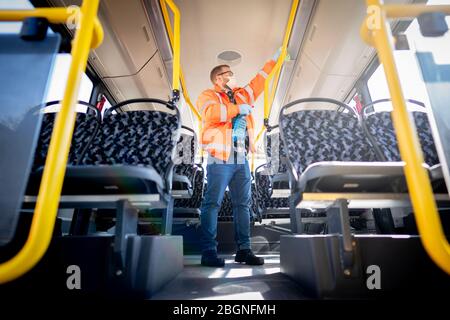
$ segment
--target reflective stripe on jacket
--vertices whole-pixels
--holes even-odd
[[[202,130],[200,134],[200,142],[203,148],[212,156],[225,161],[229,159],[232,145],[231,133],[232,135],[232,124],[231,120],[239,114],[239,104],[248,104],[253,107],[255,101],[264,90],[264,86],[265,80],[275,65],[276,61],[270,60],[264,66],[252,80],[244,87],[235,88],[233,91],[236,102],[236,104],[231,103],[227,95],[217,85],[212,89],[208,89],[202,92],[197,101],[197,109],[202,117]],[[249,137],[250,150],[254,151],[254,119],[251,113],[246,117],[247,121],[247,129]]]

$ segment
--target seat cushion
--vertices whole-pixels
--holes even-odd
[[[153,168],[122,165],[115,165],[113,166],[69,166],[67,167],[63,185],[62,195],[91,195],[114,194],[153,194],[162,193],[164,184],[162,178]],[[36,195],[39,189],[39,185],[42,177],[43,169],[41,168],[30,176],[30,180],[27,191],[27,195]]]
[[[333,192],[340,193],[363,192],[375,192],[379,193],[388,192],[406,192],[407,188],[404,173],[404,162],[398,162],[390,163],[384,162],[319,162],[311,165],[304,171],[300,178],[298,185],[301,192]]]

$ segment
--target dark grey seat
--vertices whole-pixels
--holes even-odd
[[[283,187],[289,184],[289,177],[287,172],[274,175],[271,174],[267,164],[263,164],[255,169],[255,189],[257,197],[257,202],[261,211],[262,218],[268,218],[276,216],[279,217],[282,215],[288,215],[289,199],[286,194],[290,193],[290,189],[284,189]],[[277,188],[277,195],[281,194],[282,196],[273,196],[273,188]]]
[[[362,108],[362,125],[372,143],[376,148],[378,158],[382,161],[402,161],[398,147],[397,139],[393,125],[391,112],[393,107],[390,99],[381,99],[366,105]],[[439,163],[439,161],[425,106],[423,103],[413,100],[407,100],[407,105],[414,121],[417,131],[419,137],[419,141],[422,148],[425,163],[431,167]],[[374,110],[375,107],[380,108],[379,112]]]
[[[2,154],[0,158],[0,206],[1,210],[0,217],[0,246],[7,245],[13,238],[16,231],[29,175],[32,170],[33,157],[36,148],[43,115],[35,110],[35,106],[41,106],[44,101],[51,77],[50,78],[61,41],[61,36],[57,34],[49,34],[36,40],[27,32],[27,37],[23,37],[18,33],[2,33],[0,37],[0,103],[1,107],[0,126],[0,149]]]
[[[407,189],[402,168],[404,163],[379,162],[373,147],[364,133],[357,116],[348,106],[336,100],[319,98],[310,98],[295,101],[282,108],[280,112],[280,129],[282,138],[286,148],[288,163],[295,182],[292,190],[295,195],[294,201],[297,205],[303,202],[303,206],[314,204],[316,206],[326,208],[331,200],[341,198],[345,199],[358,198],[353,207],[369,208],[375,201],[388,200],[390,205],[398,198],[398,194],[405,194]],[[324,102],[334,105],[335,109],[322,110],[300,109],[297,107],[304,103],[317,103]],[[347,112],[337,111],[338,107]],[[362,201],[365,196],[369,202]]]
[[[264,139],[267,164],[267,168],[270,174],[271,186],[271,198],[287,198],[289,193],[285,192],[290,189],[289,182],[289,176],[286,165],[286,154],[283,143],[280,136],[278,125],[270,127],[270,131],[265,133]]]
[[[197,139],[194,131],[188,127],[182,126],[181,131],[180,138],[177,144],[175,156],[175,163],[172,187],[172,194],[174,198],[191,198],[193,193],[193,187],[197,168],[195,165],[195,156],[197,149]]]
[[[392,104],[390,99],[380,99],[364,106],[362,110],[363,113],[362,122],[363,127],[369,139],[374,146],[377,153],[377,158],[383,161],[388,161],[392,162],[401,161],[401,158],[391,116]],[[407,100],[407,106],[414,121],[422,150],[425,163],[430,175],[435,193],[446,193],[444,179],[436,148],[432,134],[426,108],[424,104],[418,101],[412,100]]]
[[[179,113],[176,107],[164,101],[155,99],[135,99],[122,102],[107,110],[98,134],[93,141],[81,162],[81,166],[108,166],[119,169],[125,166],[135,166],[142,167],[148,170],[147,176],[142,179],[149,183],[153,183],[158,189],[160,194],[167,198],[170,194],[174,164],[172,159],[177,140],[175,133],[180,129]],[[143,110],[132,110],[119,113],[112,112],[125,106],[129,107],[134,104],[141,104],[145,103],[161,104],[167,107],[167,111]],[[157,182],[162,180],[162,185]],[[143,188],[142,192],[147,191]]]
[[[101,121],[101,113],[92,105],[83,101],[78,101],[76,105],[76,120],[72,140],[71,147],[69,151],[69,155],[68,164],[73,165],[79,164],[99,129]],[[41,110],[44,114],[37,148],[34,161],[33,168],[37,169],[39,167],[44,165],[48,150],[51,136],[57,114],[61,105],[61,101],[50,101],[52,102],[47,102]]]
[[[68,159],[68,167],[78,165],[86,152],[99,129],[101,121],[101,116],[98,110],[93,106],[86,102],[78,101],[76,107],[76,118]],[[38,106],[33,112],[39,112],[43,114],[42,123],[39,135],[33,162],[32,169],[27,188],[26,195],[37,195],[49,147],[51,136],[57,115],[62,101],[52,101],[46,103],[42,106]],[[83,108],[86,110],[79,110]]]
[[[121,200],[127,200],[137,207],[148,208],[166,208],[172,216],[172,208],[173,200],[171,194],[173,171],[173,156],[180,129],[180,119],[178,109],[170,103],[156,99],[134,99],[119,103],[105,112],[103,120],[97,132],[80,160],[74,156],[75,161],[68,166],[63,186],[60,206],[65,207],[108,208],[115,208],[115,204]],[[157,111],[152,108],[155,104],[165,106],[167,111]],[[166,221],[167,230],[170,234],[171,221]],[[139,104],[138,109],[129,109],[135,104]],[[33,196],[25,199],[33,203]],[[178,180],[186,182],[183,178],[177,176]],[[141,110],[145,104],[149,109]]]
[[[177,145],[176,152],[176,164],[174,168],[174,174],[172,186],[172,195],[175,199],[174,204],[174,216],[182,218],[189,217],[199,217],[201,201],[203,196],[204,180],[204,171],[201,164],[195,164],[195,157],[198,147],[198,143],[196,133],[190,128],[182,126],[180,138]]]
[[[263,217],[280,217],[284,215],[289,215],[289,210],[290,178],[287,169],[285,161],[286,156],[283,143],[280,138],[278,125],[270,128],[270,131],[265,133],[264,138],[264,147],[267,163],[255,168],[255,182],[257,198]]]

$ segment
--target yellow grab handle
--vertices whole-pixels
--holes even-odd
[[[33,218],[28,238],[22,249],[10,260],[0,264],[0,285],[20,277],[35,266],[46,252],[51,240],[57,213],[60,197],[75,121],[75,106],[81,77],[86,67],[90,47],[92,43],[99,0],[85,0],[81,8],[80,27],[76,32],[72,52],[72,60],[69,72],[66,89],[62,103],[61,109],[57,116],[51,139]],[[35,16],[31,10],[29,15],[24,15],[23,17]],[[55,15],[63,10],[57,9]],[[41,9],[45,10],[55,10],[53,9]]]
[[[267,119],[270,115],[271,110],[278,82],[281,71],[281,67],[286,57],[287,48],[295,19],[295,17],[299,4],[300,0],[293,0],[288,21],[286,28],[284,37],[282,45],[282,51],[275,66],[268,76],[265,81],[264,94],[264,118]],[[269,85],[275,74],[276,76],[272,86],[270,93],[270,100],[269,97]]]
[[[168,31],[170,41],[173,51],[173,63],[172,86],[172,90],[179,90],[180,72],[180,13],[178,7],[174,4],[172,0],[160,0],[161,10],[162,8],[164,20]],[[170,23],[169,16],[167,11],[166,4],[170,7],[173,13],[174,17],[174,31],[173,33]]]
[[[367,0],[368,14],[361,28],[361,37],[376,48],[380,61],[383,66],[393,104],[392,117],[401,156],[405,164],[405,174],[416,221],[424,248],[435,263],[448,274],[450,274],[450,247],[442,228],[428,174],[423,166],[423,157],[415,125],[411,123],[405,102],[393,54],[392,35],[386,20],[387,15],[385,8],[391,11],[391,16],[401,14],[408,15],[412,14],[416,16],[421,13],[416,9],[421,8],[425,10],[425,6],[417,7],[413,10],[407,8],[411,5],[383,6],[379,0]],[[431,8],[426,8],[428,13]]]
[[[32,10],[6,10],[0,11],[0,21],[22,21],[26,18],[34,17],[45,18],[51,23],[57,24],[73,22],[76,23],[79,18],[81,18],[81,9],[75,6],[72,6],[67,8],[39,8]],[[94,18],[94,34],[92,38],[91,48],[96,48],[102,43],[104,35],[103,29],[99,20],[96,15]]]
[[[175,53],[175,49],[174,44],[176,40],[174,38],[174,34],[166,6],[166,0],[160,0],[160,4],[166,28],[169,38],[170,43]],[[201,120],[201,115],[193,105],[188,94],[185,82],[184,74],[180,63],[179,70],[182,92],[185,100],[191,110],[198,120]]]

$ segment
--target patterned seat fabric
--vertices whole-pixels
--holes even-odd
[[[395,132],[391,116],[391,112],[379,112],[368,115],[365,120],[368,131],[381,150],[387,161],[401,161],[401,157],[399,151]],[[439,163],[436,149],[432,135],[430,125],[428,119],[427,114],[423,112],[415,111],[412,114],[414,119],[423,153],[425,162],[429,165],[432,166]]]
[[[224,220],[233,220],[233,216],[232,203],[231,199],[230,192],[227,190],[224,195],[218,215],[219,219]]]
[[[286,153],[284,149],[284,145],[279,132],[277,133],[271,133],[266,135],[266,148],[267,166],[270,171],[271,175],[278,173],[283,173],[287,171],[287,168],[284,160],[286,157]]]
[[[80,159],[81,154],[90,141],[94,136],[99,127],[99,123],[96,116],[91,114],[77,113],[75,125],[69,154],[68,163],[70,165],[76,165]],[[49,147],[52,132],[57,114],[55,113],[47,113],[43,115],[43,119],[33,164],[33,171],[36,171],[40,167],[44,166]]]
[[[226,190],[222,201],[220,210],[219,211],[218,216],[221,221],[233,221],[233,208],[230,193],[228,190]],[[258,207],[258,203],[256,201],[256,191],[255,186],[252,182],[251,189],[251,193],[250,213],[250,217],[251,221],[255,220],[260,215],[260,211]]]
[[[257,190],[256,194],[258,203],[263,213],[268,208],[285,208],[289,207],[289,198],[271,198],[270,189],[272,188],[271,181],[274,175],[280,173],[284,173],[288,170],[285,162],[286,154],[284,149],[284,145],[279,132],[275,133],[272,132],[265,135],[265,145],[267,161],[263,171],[256,172],[255,179],[257,186]]]
[[[98,133],[91,146],[82,159],[81,164],[86,165],[114,165],[118,164],[142,166],[150,166],[154,168],[163,179],[172,164],[172,154],[177,142],[174,138],[173,133],[177,131],[179,127],[179,120],[177,116],[165,112],[155,111],[130,111],[128,112],[113,114],[109,114],[105,117]]]
[[[284,135],[284,141],[289,159],[297,173],[299,177],[309,165],[321,161],[376,161],[375,153],[364,134],[362,129],[357,120],[353,115],[332,110],[302,110],[284,115],[280,116],[280,127]]]
[[[193,174],[194,176],[193,189],[193,193],[191,198],[185,199],[174,199],[174,208],[191,208],[196,209],[200,208],[203,196],[204,182],[204,171],[202,167],[196,166],[195,165]]]
[[[176,147],[175,157],[176,157],[175,161],[176,165],[174,167],[174,173],[181,175],[187,176],[193,186],[194,184],[194,175],[196,171],[196,168],[194,164],[195,159],[196,141],[194,136],[182,133]]]
[[[263,211],[268,208],[289,208],[289,198],[271,198],[270,190],[271,188],[270,176],[267,173],[267,171],[258,171],[255,175],[255,180],[257,184],[257,197],[259,205]]]
[[[195,157],[197,146],[195,136],[183,133],[182,133],[176,147],[176,164],[174,168],[174,173],[187,176],[191,183],[193,190],[192,198],[186,199],[175,199],[174,203],[174,207],[179,208],[192,208],[196,209],[200,208],[203,194],[204,175],[204,171],[202,167],[198,165],[195,165]]]
[[[251,188],[251,207],[252,215],[251,213],[252,218],[260,221],[262,217],[262,209],[259,204],[258,200],[257,189],[255,183],[252,183]]]

